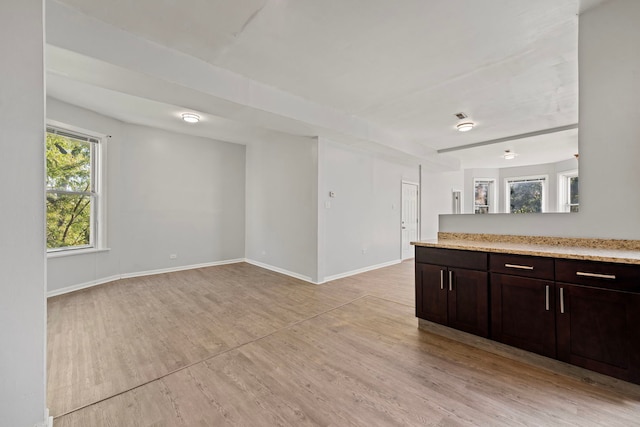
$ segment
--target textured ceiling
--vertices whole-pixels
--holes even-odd
[[[581,7],[591,7],[601,1],[555,0],[450,0],[446,1],[426,0],[244,0],[136,0],[63,0],[64,4],[134,35],[203,60],[211,64],[316,103],[379,125],[409,140],[436,149],[445,148],[576,123],[578,119],[578,65],[577,61],[578,13]],[[478,124],[474,131],[463,134],[453,131],[458,120],[453,115],[462,111]]]

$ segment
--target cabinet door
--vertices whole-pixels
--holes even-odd
[[[450,268],[447,274],[448,288],[448,326],[484,337],[488,337],[489,318],[488,317],[488,283],[487,279],[488,275],[487,272],[453,268]]]
[[[417,317],[445,325],[447,324],[447,300],[446,267],[428,264],[416,263],[416,311]]]
[[[497,341],[550,357],[556,357],[556,347],[554,283],[550,281],[500,274],[491,274],[490,278],[491,286],[491,314],[492,338]]]
[[[559,302],[557,306],[557,338],[558,358],[566,362],[629,381],[640,383],[640,310],[640,294],[604,289],[557,283]]]

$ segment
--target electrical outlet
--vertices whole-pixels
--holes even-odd
[[[169,257],[171,259],[177,259],[177,254],[170,254]]]

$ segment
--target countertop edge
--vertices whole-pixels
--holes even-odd
[[[540,247],[540,246],[532,243],[530,248],[514,247],[509,247],[508,244],[501,244],[506,247],[497,247],[485,242],[474,242],[470,241],[462,243],[449,242],[445,241],[423,241],[411,242],[411,244],[417,247],[427,247],[447,249],[452,249],[485,252],[535,256],[575,260],[595,261],[615,263],[640,265],[640,251],[587,248],[581,247],[560,247],[552,249]],[[585,251],[594,252],[590,254],[579,253]],[[600,254],[597,252],[604,252]]]

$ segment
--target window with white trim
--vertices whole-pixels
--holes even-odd
[[[579,183],[578,170],[573,170],[564,172],[558,174],[559,190],[558,194],[559,196],[558,205],[563,212],[579,212]]]
[[[495,180],[491,179],[474,178],[474,214],[485,214],[494,212],[494,192]]]
[[[100,211],[100,160],[101,138],[57,127],[48,126],[46,136],[46,201],[47,251],[52,252],[81,249],[98,248],[98,215]]]
[[[546,211],[546,189],[547,176],[527,176],[529,177],[511,178],[506,178],[506,211],[510,213],[534,213]]]

